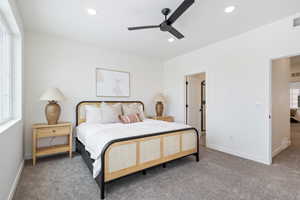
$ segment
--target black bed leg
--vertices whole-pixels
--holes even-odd
[[[104,179],[102,179],[101,182],[100,188],[101,192],[100,190],[101,194],[101,199],[104,199],[105,197],[105,186]]]
[[[146,172],[148,171],[144,170],[142,171],[143,175],[146,175],[148,173]]]
[[[166,163],[163,163],[162,166],[164,168],[166,168]]]
[[[199,153],[197,153],[195,154],[196,160],[196,162],[199,162]]]
[[[75,143],[75,152],[80,153],[79,145],[77,141]]]
[[[76,146],[75,152],[80,153],[81,153],[79,148]]]
[[[101,199],[104,199],[105,197],[104,190],[105,186],[104,188],[104,183],[102,183],[101,186]]]

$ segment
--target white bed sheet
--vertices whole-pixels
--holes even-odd
[[[187,125],[179,123],[173,122],[167,122],[156,120],[146,119],[142,122],[135,123],[129,124],[118,123],[108,124],[94,124],[84,123],[80,124],[77,128],[77,139],[84,144],[86,149],[90,154],[91,158],[95,160],[93,164],[93,177],[95,178],[99,173],[101,169],[101,153],[106,144],[111,141],[117,139],[142,135],[162,132],[169,131],[178,130],[192,127]]]

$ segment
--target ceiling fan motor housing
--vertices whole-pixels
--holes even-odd
[[[167,21],[164,21],[164,22],[160,24],[160,30],[165,32],[170,30],[170,25],[168,25]]]

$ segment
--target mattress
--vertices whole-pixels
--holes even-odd
[[[117,139],[137,136],[142,135],[152,134],[169,131],[174,131],[183,129],[191,127],[184,124],[173,122],[167,122],[156,120],[146,119],[142,122],[135,123],[129,124],[118,123],[108,124],[94,124],[84,123],[80,124],[77,128],[77,137],[80,142],[84,144],[86,149],[90,154],[91,158],[95,160],[93,164],[93,176],[94,178],[98,175],[101,170],[101,153],[106,144],[113,140]]]

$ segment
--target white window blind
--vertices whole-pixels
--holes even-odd
[[[12,68],[11,61],[12,57],[11,44],[11,37],[4,25],[4,22],[2,22],[0,17],[0,124],[4,123],[12,118]]]

